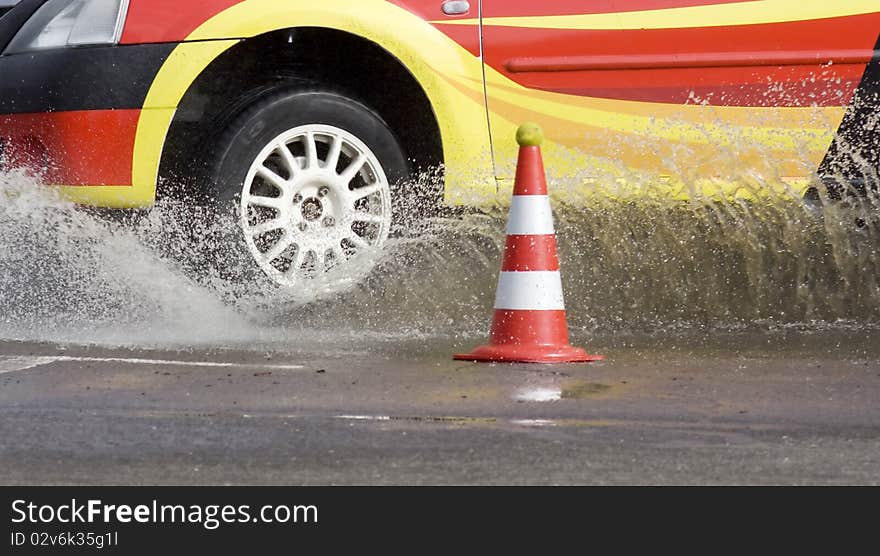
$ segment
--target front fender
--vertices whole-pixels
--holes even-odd
[[[136,135],[133,168],[133,189],[130,194],[142,200],[154,198],[162,149],[176,109],[187,90],[210,63],[240,40],[283,29],[301,27],[320,27],[352,33],[376,43],[398,59],[422,86],[432,106],[440,128],[446,168],[446,201],[455,204],[484,203],[495,198],[496,184],[494,179],[483,88],[481,60],[422,18],[385,0],[289,0],[282,3],[275,0],[244,0],[209,18],[186,37],[161,68],[146,98]]]

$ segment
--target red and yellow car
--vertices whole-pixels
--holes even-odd
[[[880,5],[872,0],[324,0],[7,0],[0,22],[0,143],[4,169],[26,167],[78,203],[118,208],[149,207],[162,195],[184,194],[237,212],[237,237],[254,266],[280,286],[295,287],[305,274],[345,267],[357,254],[382,246],[396,220],[436,200],[456,205],[493,203],[508,198],[515,162],[514,129],[525,120],[541,122],[548,138],[544,151],[550,177],[566,178],[556,194],[575,198],[596,193],[625,196],[655,193],[685,198],[693,195],[756,196],[780,190],[802,194],[821,180],[866,181],[877,171]],[[411,176],[434,167],[444,168],[444,178],[429,195],[417,194]]]

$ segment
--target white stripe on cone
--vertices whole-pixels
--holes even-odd
[[[551,208],[549,199],[547,195],[513,195],[508,219],[507,230],[507,235],[551,235],[555,233]]]
[[[564,304],[560,273],[556,271],[534,271],[514,272],[502,271],[500,274],[496,294],[495,309],[508,310],[564,310]]]

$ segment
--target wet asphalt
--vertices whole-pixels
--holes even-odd
[[[609,359],[600,363],[568,365],[483,365],[452,361],[449,355],[469,346],[459,341],[414,341],[332,350],[138,349],[0,341],[0,484],[268,485],[621,484],[880,484],[880,357],[877,333],[851,332],[708,335],[689,339],[663,333],[637,345],[622,338],[592,338]]]

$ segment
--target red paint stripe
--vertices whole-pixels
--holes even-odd
[[[470,13],[449,16],[443,13],[442,8],[442,1],[434,0],[385,0],[388,2],[404,9],[428,21],[451,21],[459,19],[469,19],[476,18],[478,14],[477,9],[477,2],[471,2]]]
[[[449,16],[442,13],[442,2],[438,0],[385,0],[402,8],[427,21],[433,22],[438,29],[475,56],[480,56],[480,40],[478,24],[470,25],[445,25],[442,23],[463,19],[474,19],[478,18],[477,1],[472,1],[469,13],[459,15]]]
[[[725,67],[782,66],[837,64],[867,64],[873,56],[873,50],[844,50],[817,52],[803,51],[768,52],[711,52],[668,54],[645,54],[580,56],[536,58],[532,57],[514,58],[507,61],[504,66],[510,73],[533,72],[558,72],[606,70],[659,69]]]
[[[690,102],[692,92],[716,105],[749,106],[822,106],[845,105],[850,102],[870,57],[880,29],[880,14],[876,14],[799,22],[708,28],[632,30],[567,30],[485,28],[486,62],[524,87],[614,99],[680,103]],[[758,59],[763,53],[766,64],[761,66]],[[826,65],[829,57],[837,59],[832,65]],[[622,64],[626,69],[608,69]],[[538,69],[550,71],[521,71]]]
[[[526,53],[532,58],[566,58],[608,56],[650,56],[693,55],[708,52],[714,55],[752,53],[766,53],[768,57],[787,52],[868,52],[873,50],[880,28],[880,12],[857,16],[755,25],[666,29],[592,30],[488,27],[484,29],[487,60],[494,68],[504,71],[506,61],[521,57]]]
[[[45,183],[56,185],[131,185],[134,143],[140,110],[97,110],[8,115],[0,116],[0,136],[5,144],[4,151],[7,167],[23,167],[40,176]]]
[[[142,0],[131,3],[120,43],[127,44],[170,42],[181,42],[207,20],[243,0]]]
[[[710,6],[741,3],[755,1],[753,0],[613,0],[614,11],[619,12],[644,11],[666,9],[701,6]]]
[[[880,21],[880,12],[867,14],[823,19],[745,25],[651,29],[551,29],[536,27],[501,27],[489,26],[484,29],[488,50],[507,51],[505,59],[521,56],[524,51],[533,57],[614,54],[620,55],[692,53],[703,52],[758,52],[871,50],[876,40]]]
[[[804,81],[861,79],[865,65],[848,64],[828,66],[783,66],[744,68],[692,68],[670,69],[614,70],[583,72],[534,73],[517,74],[517,79],[531,87],[544,86],[555,89],[632,88],[718,87],[735,85],[754,86],[766,86]],[[823,87],[831,87],[827,82]]]
[[[712,105],[735,106],[848,106],[865,70],[865,65],[835,65],[821,69],[804,66],[791,66],[780,68],[755,68],[749,72],[728,68],[683,69],[678,70],[598,71],[588,73],[590,80],[573,73],[541,74],[522,74],[521,84],[526,87],[573,95],[621,100],[683,104],[706,102]]]
[[[520,147],[519,152],[513,195],[547,195],[547,186],[540,147],[531,147]]]
[[[564,345],[568,343],[568,333],[565,310],[542,311],[504,310],[494,310],[492,330],[490,340],[491,344],[536,345]]]
[[[594,14],[637,11],[739,3],[753,0],[595,0],[588,2],[575,2],[571,0],[544,0],[537,2],[530,0],[498,0],[484,5],[484,17],[531,16]],[[398,3],[408,3],[408,0],[398,0]],[[436,0],[427,0],[436,4]]]
[[[559,271],[559,266],[557,254],[557,244],[555,235],[507,235],[501,271]]]
[[[209,19],[244,0],[187,0],[183,2],[176,0],[145,0],[137,2],[132,2],[121,39],[121,44],[132,44],[166,42],[179,42],[185,40],[192,32]],[[434,0],[387,0],[427,20],[451,20],[471,17],[475,17],[475,11],[465,15],[453,17],[446,16],[442,13],[440,1]],[[479,56],[479,38],[478,27],[448,26],[439,25],[440,30],[475,55]],[[217,37],[221,38],[240,38],[238,37]]]

